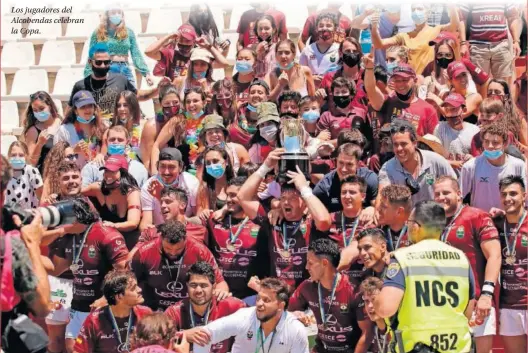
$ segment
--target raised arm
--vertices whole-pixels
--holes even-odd
[[[161,49],[167,45],[170,41],[172,39],[176,41],[178,39],[179,35],[178,33],[173,33],[165,36],[148,46],[145,51],[145,55],[152,59],[159,61],[162,57],[161,53]]]
[[[370,103],[374,110],[378,111],[382,108],[385,98],[383,94],[380,89],[376,85],[376,81],[374,73],[374,58],[372,53],[364,56],[362,60],[364,65],[365,71],[364,80],[364,84],[368,99],[369,99]]]
[[[449,24],[441,25],[441,30],[443,31],[456,32],[459,28],[460,24],[460,20],[458,15],[458,11],[455,5],[449,5],[449,14],[450,20]]]

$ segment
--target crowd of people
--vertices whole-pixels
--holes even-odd
[[[528,136],[526,71],[518,76],[515,61],[526,56],[527,6],[504,4],[439,5],[431,4],[359,6],[351,19],[339,11],[341,3],[332,1],[327,8],[310,15],[297,42],[288,39],[287,17],[269,4],[255,4],[240,17],[237,43],[222,38],[208,4],[192,5],[188,21],[141,52],[121,8],[110,7],[101,15],[101,24],[92,34],[84,79],[75,83],[63,117],[49,94],[43,90],[30,95],[21,140],[12,143],[0,164],[3,217],[0,247],[2,262],[2,349],[7,353],[176,352],[367,353],[408,352],[491,353],[495,337],[499,335],[506,353],[526,353],[528,334],[528,221],[526,211]],[[22,210],[63,209],[75,207],[75,217],[60,225],[42,226],[43,210],[24,218]],[[293,152],[309,156],[308,170],[300,164],[278,174],[282,158]],[[230,66],[226,57],[231,45],[237,48],[233,74],[215,82],[212,70]],[[160,108],[154,117],[143,115],[138,101],[158,99]],[[148,87],[137,88],[134,68],[144,77]],[[144,55],[158,62],[151,73],[145,62]],[[29,325],[31,334],[22,334],[21,321]],[[291,125],[301,128],[292,141]],[[315,326],[313,341],[307,334]]]

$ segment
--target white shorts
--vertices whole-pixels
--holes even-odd
[[[496,311],[494,307],[491,307],[489,315],[481,325],[473,327],[473,331],[474,335],[475,338],[487,336],[493,336],[497,333],[496,326]]]
[[[90,312],[83,312],[77,311],[73,309],[70,309],[70,320],[66,328],[65,335],[65,339],[76,339],[86,318],[87,318]]]
[[[500,309],[500,335],[505,336],[515,336],[528,335],[528,310],[504,309]]]
[[[50,284],[51,300],[54,304],[60,304],[60,309],[53,309],[46,318],[46,324],[51,325],[63,325],[69,322],[69,315],[72,299],[73,281],[68,279],[64,279],[52,276],[48,276],[49,282]]]

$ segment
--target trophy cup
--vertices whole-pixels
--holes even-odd
[[[279,171],[277,181],[280,185],[287,183],[290,179],[287,175],[287,171],[292,171],[297,172],[297,165],[308,181],[310,180],[309,171],[309,167],[310,159],[308,154],[304,149],[306,134],[304,130],[302,119],[288,118],[281,120],[281,126],[280,139],[285,152],[281,157],[279,164]]]

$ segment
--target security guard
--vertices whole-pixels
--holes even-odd
[[[423,201],[417,203],[408,220],[409,240],[415,245],[395,251],[386,273],[382,290],[375,300],[374,309],[377,315],[382,318],[396,317],[391,321],[395,339],[394,351],[398,353],[438,352],[443,353],[468,353],[471,349],[471,334],[468,321],[473,309],[474,281],[469,261],[463,252],[438,240],[446,224],[445,212],[442,206],[432,201]]]

